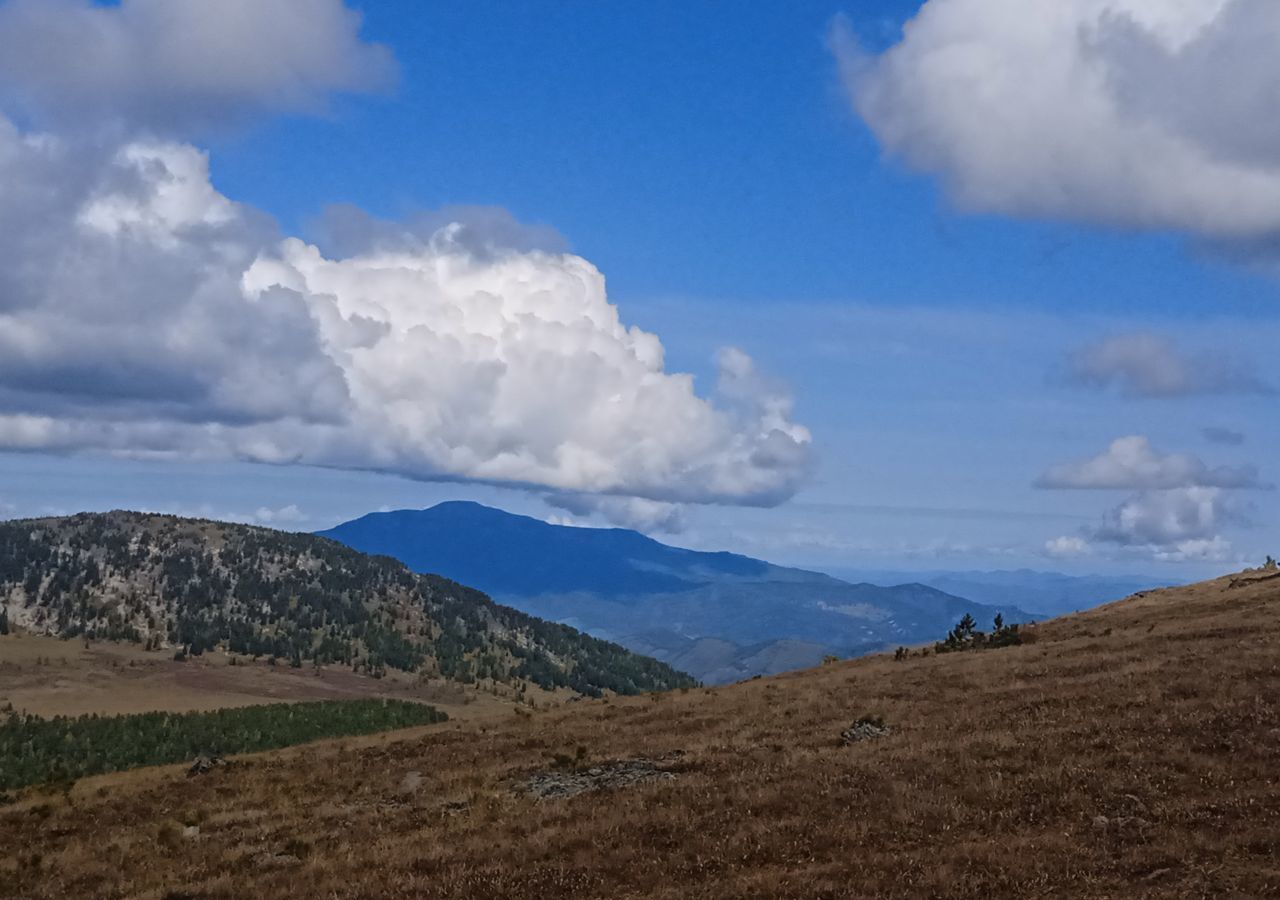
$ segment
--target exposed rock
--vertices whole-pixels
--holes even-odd
[[[282,853],[262,852],[253,857],[253,863],[255,867],[261,870],[284,868],[301,865],[302,861],[297,855]]]
[[[227,765],[226,760],[217,756],[199,756],[193,762],[187,773],[187,777],[192,777],[206,774],[215,768]]]
[[[1095,830],[1103,832],[1120,834],[1125,833],[1142,832],[1153,824],[1146,819],[1136,816],[1122,816],[1110,817],[1103,815],[1098,815],[1093,818],[1092,823]]]
[[[889,735],[893,730],[878,717],[863,717],[841,733],[841,742],[848,745]]]
[[[574,771],[536,773],[518,786],[540,800],[572,797],[586,792],[624,788],[646,783],[674,779],[675,773],[660,767],[658,762],[650,759],[638,758],[609,763]]]
[[[200,834],[200,826],[192,825],[184,827],[182,834],[183,838],[189,840],[194,840],[198,838]]]

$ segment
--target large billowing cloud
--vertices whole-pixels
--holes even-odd
[[[568,252],[553,229],[524,226],[498,208],[460,207],[391,224],[349,208],[333,208],[323,220],[320,247],[280,234],[270,217],[221,195],[211,183],[205,155],[180,138],[262,114],[322,112],[331,94],[384,88],[396,75],[391,52],[360,38],[361,16],[338,0],[124,0],[112,6],[83,0],[0,0],[0,106],[17,118],[0,117],[0,448],[171,458],[229,458],[380,470],[418,478],[472,480],[525,486],[565,497],[561,505],[653,527],[676,527],[682,502],[773,504],[792,495],[808,468],[810,435],[792,420],[790,397],[758,374],[745,353],[725,351],[711,396],[697,393],[692,376],[666,371],[660,339],[622,322],[594,265]]]
[[[360,40],[361,16],[339,0],[129,0],[108,6],[84,0],[9,0],[0,3],[0,97],[32,116],[61,127],[117,125],[163,133],[237,122],[256,113],[321,111],[330,92],[368,91],[385,87],[395,78],[395,63],[389,49]]]
[[[1183,454],[1162,454],[1154,450],[1146,437],[1134,436],[1116,440],[1105,452],[1091,459],[1051,467],[1037,482],[1038,487],[1056,489],[1122,490],[1135,492],[1104,515],[1099,526],[1084,529],[1080,534],[1056,537],[1045,544],[1046,554],[1058,558],[1080,557],[1107,546],[1168,561],[1216,561],[1228,558],[1232,543],[1219,533],[1226,523],[1243,521],[1239,503],[1230,491],[1270,488],[1260,482],[1255,468],[1210,467],[1197,458]]]
[[[2,448],[105,451],[134,455],[224,457],[383,470],[416,477],[469,479],[620,498],[610,509],[671,517],[662,508],[623,501],[773,503],[789,497],[808,468],[809,432],[792,421],[790,397],[761,376],[741,351],[725,351],[712,400],[697,394],[692,376],[666,372],[660,339],[622,322],[597,268],[571,253],[501,247],[501,217],[404,229],[390,241],[385,233],[354,255],[331,256],[296,238],[281,237],[266,216],[226,198],[210,184],[204,154],[186,144],[136,142],[100,155],[50,136],[25,134],[0,119],[0,442]]]
[[[1271,0],[928,0],[895,47],[876,57],[861,51],[847,26],[838,26],[835,43],[851,100],[889,153],[917,169],[938,175],[961,208],[1021,216],[1068,219],[1130,227],[1177,230],[1216,239],[1254,238],[1280,232],[1280,122],[1274,112],[1280,83],[1280,5]]]

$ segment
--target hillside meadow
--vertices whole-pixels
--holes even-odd
[[[82,780],[68,794],[28,791],[0,810],[0,897],[286,898],[507,898],[511,897],[802,898],[1268,897],[1280,894],[1280,580],[1249,578],[1159,591],[1037,626],[1022,646],[936,656],[874,657],[719,689],[583,701],[483,722],[452,722],[389,735],[331,741],[234,759],[234,765],[191,779],[177,766]],[[881,717],[890,733],[850,744],[840,738],[855,719]],[[563,785],[604,782],[613,773],[613,789],[564,796]]]

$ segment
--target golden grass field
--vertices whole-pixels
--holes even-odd
[[[721,689],[587,702],[358,740],[332,741],[239,760],[235,766],[188,780],[176,766],[85,780],[67,796],[30,793],[0,810],[0,896],[29,898],[636,898],[1280,898],[1280,579],[1230,587],[1226,580],[1160,591],[1038,626],[1034,642],[1006,649],[895,660],[879,656]],[[557,756],[581,757],[583,767],[633,757],[660,759],[677,777],[631,788],[539,802],[520,790],[519,782]],[[887,736],[845,747],[838,735],[862,714],[881,715],[894,731]]]
[[[181,663],[173,660],[171,652],[147,652],[137,645],[120,643],[68,641],[51,637],[17,634],[0,637],[0,708],[44,716],[114,715],[154,711],[184,712],[292,701],[358,699],[367,697],[419,700],[439,707],[454,717],[469,720],[509,714],[516,703],[513,690],[501,684],[481,690],[435,679],[425,682],[415,676],[391,670],[381,679],[355,674],[343,666],[290,668],[285,662],[275,666],[241,657],[233,667],[227,654],[214,651]],[[526,698],[547,707],[563,700],[573,692],[548,693],[534,686],[526,690]]]

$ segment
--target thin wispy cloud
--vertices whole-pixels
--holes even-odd
[[[1201,433],[1204,438],[1211,443],[1227,446],[1241,446],[1246,443],[1247,437],[1244,433],[1233,429],[1220,426],[1210,426],[1202,429]]]
[[[1067,360],[1066,375],[1068,382],[1077,386],[1098,389],[1115,388],[1127,396],[1146,398],[1175,398],[1201,394],[1275,394],[1275,388],[1258,376],[1252,366],[1236,358],[1237,354],[1230,348],[1196,352],[1185,351],[1169,338],[1149,333],[1132,333],[1112,337],[1086,345],[1070,353]]]

